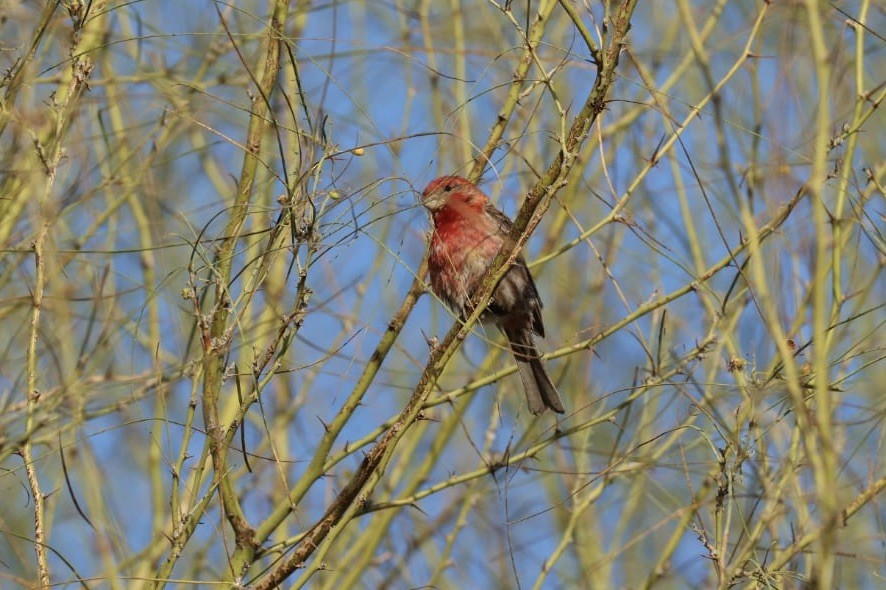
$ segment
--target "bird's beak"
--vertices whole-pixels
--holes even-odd
[[[448,198],[445,192],[441,190],[432,193],[422,198],[422,203],[429,211],[433,212],[444,206]]]

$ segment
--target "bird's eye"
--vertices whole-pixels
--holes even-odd
[[[447,183],[444,187],[444,191],[446,192],[450,192],[454,187],[452,183]]]

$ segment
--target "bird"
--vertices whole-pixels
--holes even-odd
[[[460,176],[443,176],[430,182],[422,193],[421,202],[430,214],[433,228],[429,238],[428,262],[431,291],[462,319],[471,312],[473,295],[482,283],[493,261],[501,250],[512,226],[512,221],[496,207],[476,184]],[[542,303],[532,276],[522,255],[518,255],[495,288],[490,301],[480,319],[493,322],[505,335],[516,362],[530,412],[536,416],[550,409],[559,414],[565,411],[560,395],[545,368],[534,340],[534,334],[544,338],[545,332],[541,313]]]

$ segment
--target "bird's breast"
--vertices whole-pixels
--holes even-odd
[[[492,261],[502,246],[502,238],[489,228],[468,223],[457,223],[437,224],[431,237],[429,257],[429,272],[433,291],[451,307],[461,313],[469,303],[471,295],[485,275]]]

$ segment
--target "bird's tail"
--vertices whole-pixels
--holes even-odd
[[[544,367],[531,333],[524,329],[512,329],[505,327],[505,332],[516,361],[530,411],[534,415],[540,414],[550,409],[558,413],[564,413],[564,407],[560,396]]]

